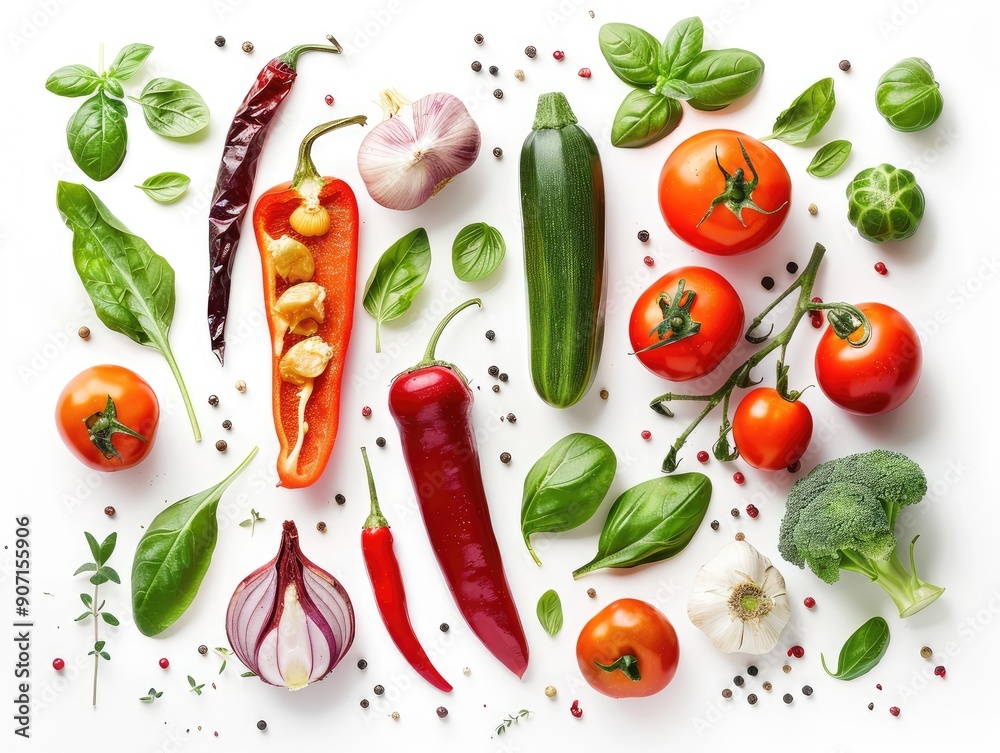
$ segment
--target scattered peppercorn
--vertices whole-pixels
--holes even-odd
[[[737,532],[734,537],[736,541],[741,541],[745,540],[745,534],[742,532]]]
[[[933,654],[933,650],[927,646],[923,646],[920,650],[920,654],[923,658],[927,659],[931,658]]]
[[[169,666],[169,660],[166,658],[161,658],[158,663],[161,669],[167,669]]]
[[[718,520],[712,520],[710,525],[713,530],[718,530],[720,526],[720,524]]]
[[[104,514],[109,517],[113,517],[116,511],[113,506],[106,506],[104,509]]]
[[[511,412],[506,415],[506,420],[510,423],[516,423],[517,420],[516,415]]]
[[[851,69],[851,64],[849,60],[843,59],[845,60],[841,60],[838,66],[840,70],[846,72]]]
[[[797,473],[801,468],[801,461],[797,460],[787,467],[787,471],[790,473]]]
[[[479,45],[483,44],[484,40],[484,36],[480,33],[477,33],[474,37],[473,39],[476,44]]]
[[[256,724],[257,728],[262,731],[266,730],[267,726],[267,724],[265,720],[259,720]]]
[[[596,597],[596,590],[592,587],[587,589],[587,593],[588,597],[592,599]]]
[[[798,267],[797,262],[791,261],[786,264],[786,271],[790,274],[794,274],[798,271]]]
[[[745,681],[743,677],[738,675],[733,678],[733,684],[738,687],[742,687]]]
[[[726,688],[722,690],[722,697],[727,699],[731,698],[733,694],[731,690],[728,688]]]
[[[218,47],[224,47],[226,43],[226,38],[220,35],[215,37],[214,44]]]
[[[547,697],[552,698],[557,695],[557,689],[553,686],[550,685],[545,688],[544,692]]]
[[[769,692],[771,691],[773,686],[772,685],[770,681],[765,681],[762,683],[762,687],[765,691]]]
[[[882,687],[880,683],[877,683],[876,686],[877,689],[881,691],[882,689]]]
[[[487,330],[485,334],[486,339],[489,341],[493,341],[495,338],[495,332],[492,330]]]
[[[746,506],[746,511],[749,517],[754,518],[758,517],[760,511],[752,503]]]
[[[343,506],[346,502],[346,497],[341,493],[335,494],[335,500],[336,504]]]
[[[752,665],[747,668],[747,674],[751,676],[757,676],[759,671],[757,667],[753,665]]]
[[[816,603],[815,599],[812,597],[806,597],[803,602],[804,606],[809,609],[815,608]]]
[[[441,623],[439,627],[440,631],[443,632],[448,632],[450,628],[450,626],[446,623]]]
[[[515,78],[519,81],[523,81],[525,77],[523,70],[519,69],[518,69],[514,71],[514,73]]]
[[[579,700],[574,700],[571,706],[570,711],[572,715],[576,718],[580,718],[583,714],[583,710],[579,706]]]
[[[815,216],[818,212],[818,206],[814,203],[810,203],[807,208],[809,214]]]
[[[500,391],[500,386],[495,384],[495,385],[492,386],[492,391],[495,393],[499,393]]]
[[[889,713],[895,717],[898,717],[900,714],[900,710],[897,706],[893,706],[889,708]]]
[[[386,441],[384,437],[380,436],[376,438],[376,445],[380,448],[382,448],[386,446]]]
[[[560,50],[553,51],[553,58],[558,61],[563,60],[565,56],[564,52]]]
[[[786,664],[782,666],[782,671],[787,674],[791,672],[792,668],[790,665]]]
[[[207,645],[203,644],[198,647],[198,653],[202,655],[207,655],[208,651],[208,649]]]
[[[740,512],[738,508],[732,508],[730,512],[730,513],[733,518],[737,518],[740,516]]]
[[[373,689],[374,693],[379,696],[383,695],[385,691],[384,687],[380,684],[377,684]]]
[[[505,464],[508,464],[511,460],[511,456],[509,452],[504,452],[500,454],[500,461]]]
[[[65,661],[61,658],[55,658],[52,663],[53,669],[57,671],[62,671],[65,666]]]
[[[437,717],[442,719],[448,716],[448,709],[443,706],[439,706],[436,710]]]
[[[394,710],[391,714],[391,718],[395,721],[399,720],[400,716],[399,712]]]
[[[804,685],[801,690],[802,694],[806,696],[811,696],[813,692],[813,688],[808,685]]]
[[[582,78],[589,79],[592,74],[591,70],[585,67],[578,70],[578,76]]]
[[[791,694],[787,693],[783,695],[782,700],[787,704],[791,704],[793,701],[793,697]]]
[[[733,476],[733,481],[738,485],[742,485],[745,481],[745,475],[741,472],[736,472]]]
[[[609,391],[606,389],[601,389],[599,395],[602,400],[607,400],[609,396]]]
[[[651,267],[655,264],[653,257],[647,255],[647,256],[644,257],[643,261],[646,266]]]
[[[249,41],[242,42],[241,49],[246,53],[252,53],[254,49],[253,43]]]
[[[884,276],[888,274],[888,270],[885,264],[881,261],[874,264],[874,270],[880,275]]]
[[[500,374],[498,366],[492,365],[488,369],[488,374],[493,377],[497,377]]]
[[[939,665],[935,667],[934,672],[935,676],[943,678],[946,676],[946,669],[943,665]]]
[[[643,430],[640,435],[643,440],[649,440],[651,437],[651,432],[647,430]]]
[[[787,654],[789,656],[793,656],[796,658],[802,658],[805,654],[803,647],[796,645],[788,649]]]
[[[232,422],[227,419],[223,421],[221,425],[224,430],[231,430],[232,426]]]
[[[524,51],[526,56],[533,59],[537,55],[537,50],[535,46],[528,45]]]
[[[643,229],[637,233],[637,237],[640,242],[645,243],[649,241],[650,235],[647,230]]]
[[[324,102],[329,106],[332,106],[334,103],[334,98],[331,94],[327,94],[324,98]]]
[[[706,451],[702,450],[698,452],[696,457],[698,461],[703,464],[708,462],[710,458],[709,453]]]
[[[498,88],[494,90],[493,95],[496,99],[502,99],[503,97],[503,93],[501,89]]]
[[[78,335],[81,339],[86,340],[90,339],[91,332],[88,326],[81,326],[78,330]]]
[[[359,670],[364,670],[367,668],[368,664],[366,660],[364,659],[359,659],[357,663],[357,666]]]
[[[590,10],[589,13],[590,17],[593,18],[595,17],[595,12],[592,10]]]
[[[480,61],[473,61],[471,65],[471,67],[474,72],[478,72],[482,70],[482,65]]]
[[[463,668],[463,674],[468,677],[471,673],[471,668],[467,666]]]
[[[327,530],[327,526],[325,522],[321,521],[320,521],[316,523],[316,530],[322,533],[326,531]]]
[[[492,151],[493,154],[495,158],[501,158],[503,154],[503,150],[499,147],[495,147]]]
[[[215,448],[220,452],[225,452],[228,446],[226,441],[219,439],[215,444]]]
[[[507,373],[501,372],[498,377],[501,382],[507,382],[509,378]]]
[[[874,703],[870,702],[867,707],[869,711],[873,710],[874,708]]]
[[[493,65],[488,68],[489,73],[492,75],[497,75],[499,70],[497,66]]]
[[[756,694],[751,693],[747,697],[747,702],[751,705],[755,705],[757,702],[758,698]]]
[[[368,700],[367,699],[363,699],[360,701],[360,705],[363,709],[367,709],[370,705]]]
[[[219,398],[213,394],[208,397],[208,404],[213,407],[217,407],[219,404]]]

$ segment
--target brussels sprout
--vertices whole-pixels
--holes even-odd
[[[919,58],[907,58],[897,63],[882,76],[876,88],[876,103],[878,110],[891,127],[899,131],[910,132],[926,129],[937,120],[943,109],[943,99],[931,68],[926,61]]]
[[[910,237],[916,230],[923,216],[925,206],[924,195],[911,172],[886,164],[860,171],[847,186],[846,193],[848,200],[848,218],[864,239],[876,243],[902,240]]]

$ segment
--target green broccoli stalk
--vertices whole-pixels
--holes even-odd
[[[911,616],[935,601],[945,589],[926,583],[917,576],[913,553],[916,536],[910,543],[910,572],[900,561],[894,527],[900,508],[919,502],[927,491],[927,478],[916,463],[900,453],[882,450],[839,458],[820,465],[794,484],[789,493],[779,536],[779,551],[786,560],[802,568],[807,564],[816,575],[829,584],[839,580],[841,569],[861,573],[884,589],[894,601],[902,618]]]

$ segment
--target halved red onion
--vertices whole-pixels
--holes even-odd
[[[227,613],[226,628],[228,639],[238,658],[266,683],[295,690],[322,679],[334,668],[348,651],[354,638],[354,614],[348,594],[338,581],[303,555],[299,546],[296,525],[285,520],[280,548],[276,557],[242,581],[232,596]]]
[[[412,103],[413,131],[396,115],[402,103],[407,102],[391,90],[383,93],[383,105],[390,117],[373,128],[362,141],[358,157],[359,172],[372,198],[381,205],[391,209],[406,210],[420,206],[458,174],[468,169],[476,161],[481,145],[480,130],[461,100],[447,93],[430,94]]]

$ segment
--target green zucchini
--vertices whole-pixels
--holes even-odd
[[[602,349],[606,294],[605,221],[604,180],[598,151],[592,137],[579,125],[563,93],[548,93],[540,95],[533,129],[523,144],[520,161],[520,184],[528,313],[531,378],[537,394],[551,406],[563,408],[573,405],[585,395],[594,381]]]

